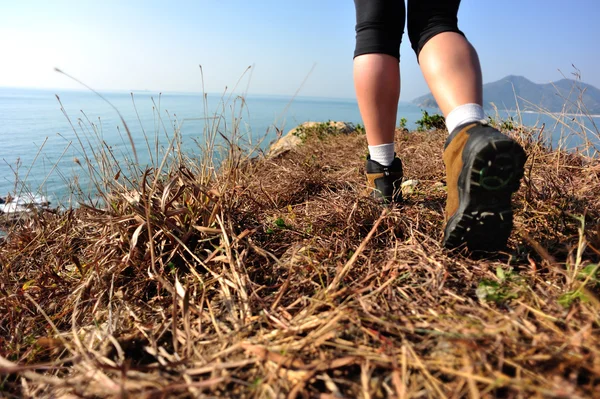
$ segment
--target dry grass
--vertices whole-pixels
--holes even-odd
[[[385,210],[363,195],[363,167],[366,144],[364,136],[355,134],[308,140],[305,145],[278,158],[247,161],[234,149],[218,174],[206,173],[206,166],[180,157],[161,172],[150,170],[135,182],[136,190],[116,187],[107,197],[107,208],[85,206],[63,213],[42,212],[11,231],[0,250],[0,395],[7,397],[181,397],[308,398],[551,397],[580,398],[600,395],[600,275],[597,268],[600,251],[600,162],[594,158],[545,149],[534,131],[513,132],[529,153],[525,180],[516,197],[515,230],[506,253],[477,258],[440,248],[445,192],[441,151],[446,132],[398,133],[396,150],[405,162],[405,177],[421,181],[401,206]]]

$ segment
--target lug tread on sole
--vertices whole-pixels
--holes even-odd
[[[444,244],[447,248],[455,248],[465,244],[471,251],[495,251],[504,249],[513,227],[513,213],[511,205],[511,197],[513,192],[517,191],[524,173],[524,167],[526,156],[521,146],[511,139],[491,141],[482,149],[478,153],[470,167],[469,182],[469,190],[465,189],[463,201],[469,201],[450,232],[446,232]],[[492,180],[496,178],[505,180],[501,186],[491,188],[482,183],[482,178],[487,172]]]

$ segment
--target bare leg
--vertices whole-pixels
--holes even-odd
[[[526,156],[519,145],[495,129],[480,123],[473,123],[485,117],[482,107],[482,75],[477,53],[471,44],[459,33],[445,32],[437,35],[426,42],[419,55],[419,61],[425,78],[441,110],[446,118],[446,124],[451,135],[444,148],[443,159],[446,166],[447,197],[446,210],[447,223],[445,227],[443,245],[448,248],[457,248],[464,244],[471,250],[496,251],[505,247],[513,226],[511,199],[512,193],[518,189],[523,173]]]
[[[451,111],[464,104],[477,104],[481,106],[483,102],[482,95],[482,76],[480,64],[476,51],[463,35],[452,32],[444,32],[435,36],[426,43],[419,54],[419,62],[426,81],[443,114],[447,117]]]
[[[393,143],[400,88],[399,62],[395,57],[385,54],[374,54],[363,54],[354,59],[354,83],[360,112],[365,126],[368,144],[372,146]]]

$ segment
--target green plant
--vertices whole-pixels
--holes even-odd
[[[176,273],[176,267],[174,263],[173,262],[169,262],[167,263],[167,267],[169,270],[169,274],[173,274]]]
[[[585,280],[596,285],[600,283],[600,264],[590,264],[581,269],[577,277],[580,280]]]
[[[422,110],[422,115],[423,115],[421,119],[416,121],[417,129],[418,131],[422,131],[436,129],[445,129],[445,120],[442,115],[436,114],[430,115],[426,110]]]
[[[493,126],[502,131],[510,131],[515,130],[515,122],[513,118],[514,117],[509,116],[508,119],[504,120],[500,119],[501,118],[496,119],[490,116],[488,116],[488,121],[489,125]]]
[[[285,222],[282,218],[277,218],[276,220],[275,218],[274,225],[277,226],[279,228],[283,229],[287,228],[287,226]]]
[[[326,122],[321,122],[316,124],[312,126],[306,126],[302,125],[296,128],[296,130],[293,134],[301,139],[303,143],[310,137],[316,137],[317,139],[322,140],[326,137],[332,135],[336,135],[340,133],[339,129],[330,120]]]
[[[507,272],[498,266],[496,270],[496,276],[498,280],[483,279],[479,284],[476,293],[478,298],[483,301],[494,302],[500,304],[512,299],[520,298],[519,296],[525,283],[521,277],[513,272],[511,267]]]
[[[406,129],[407,123],[408,122],[406,118],[402,117],[399,122],[398,125],[399,129],[403,129],[402,130]]]
[[[577,288],[566,292],[558,297],[557,302],[562,306],[566,308],[570,307],[578,298],[580,302],[590,302],[589,294],[586,288],[586,285],[597,286],[600,282],[600,264],[589,264],[577,272],[576,279],[582,282]]]
[[[299,125],[292,134],[297,137],[299,137],[304,144],[311,137],[322,140],[329,136],[333,136],[354,131],[365,135],[365,127],[361,124],[344,123],[342,128],[339,123],[329,120],[326,122],[321,122],[308,125]]]
[[[365,134],[366,132],[364,125],[357,123],[354,127],[357,132],[361,134]]]
[[[582,302],[589,302],[589,298],[579,289],[569,291],[565,293],[558,297],[557,302],[562,306],[566,308],[570,307],[578,298]]]

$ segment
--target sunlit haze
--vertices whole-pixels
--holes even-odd
[[[239,87],[242,92],[249,85],[249,94],[291,95],[300,88],[300,95],[309,96],[355,98],[352,77],[352,57],[354,45],[354,6],[351,0],[255,1],[230,0],[226,1],[16,1],[0,0],[0,87],[81,88],[78,84],[53,70],[58,67],[97,89],[104,90],[200,91],[202,87],[199,65],[203,67],[206,92],[222,92],[226,86],[233,87],[249,65],[254,65],[252,72],[245,75]],[[600,3],[592,0],[557,1],[499,1],[463,0],[459,17],[459,26],[478,50],[486,83],[510,74],[523,75],[538,84],[562,79],[562,74],[571,78],[572,64],[581,70],[584,82],[600,87],[600,53],[598,49]],[[405,33],[402,49],[402,100],[408,101],[428,91]]]

